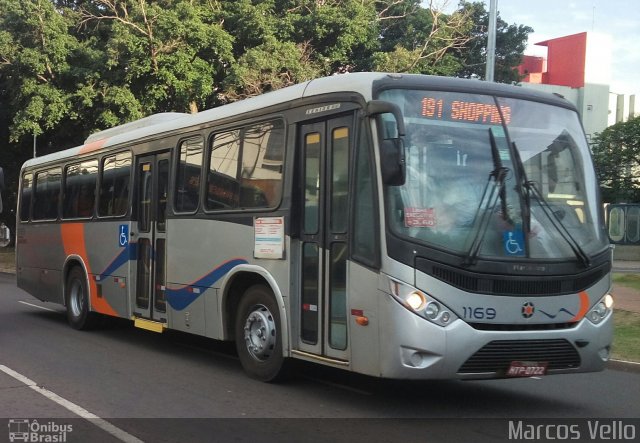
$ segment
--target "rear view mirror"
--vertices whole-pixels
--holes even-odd
[[[380,142],[380,150],[381,172],[384,184],[391,186],[399,186],[404,185],[406,176],[406,167],[403,143],[401,139],[387,139]]]
[[[384,127],[379,133],[380,141],[379,139],[382,179],[385,184],[391,186],[400,186],[404,184],[406,175],[405,155],[402,138],[405,134],[405,127],[402,112],[399,106],[394,103],[378,100],[373,100],[367,103],[366,112],[371,117],[383,114],[390,114],[394,117],[398,138],[384,138]],[[382,128],[382,119],[378,119],[378,124]]]

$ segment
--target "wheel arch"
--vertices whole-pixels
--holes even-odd
[[[224,340],[234,340],[235,316],[241,298],[248,288],[257,284],[262,284],[271,290],[279,309],[283,353],[287,356],[289,355],[289,316],[287,315],[284,297],[276,281],[268,271],[261,267],[253,265],[239,265],[234,268],[225,278],[222,285],[220,301],[220,311],[222,314],[222,332]]]
[[[66,306],[66,289],[69,274],[73,268],[77,266],[81,268],[86,280],[86,286],[89,293],[87,298],[89,303],[89,311],[92,311],[91,300],[91,286],[89,280],[89,274],[85,263],[83,259],[79,255],[73,254],[67,257],[64,263],[62,273],[62,295],[63,305]]]

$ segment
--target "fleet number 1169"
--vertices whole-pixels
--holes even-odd
[[[491,320],[496,318],[497,313],[495,309],[490,307],[487,308],[483,307],[463,307],[463,317],[465,318],[479,320]]]

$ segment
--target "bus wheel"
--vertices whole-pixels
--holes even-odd
[[[86,276],[79,266],[75,266],[69,273],[65,288],[65,299],[67,314],[67,318],[70,325],[75,329],[81,330],[90,329],[96,325],[97,319],[97,314],[89,311],[89,294],[87,286]]]
[[[247,374],[256,379],[267,382],[276,381],[284,376],[284,359],[282,349],[282,342],[279,310],[272,291],[263,285],[254,285],[245,292],[240,301],[236,315],[235,330],[235,338],[237,351],[242,365]]]

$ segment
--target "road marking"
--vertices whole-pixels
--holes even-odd
[[[30,388],[82,418],[83,418],[120,440],[127,443],[143,443],[141,440],[81,407],[63,398],[51,391],[39,386],[33,381],[25,376],[3,365],[0,365],[0,370],[10,376],[24,384]]]
[[[58,312],[56,310],[41,306],[37,305],[22,301],[18,301],[19,303],[33,307],[53,312]]]

